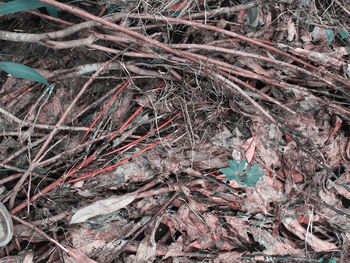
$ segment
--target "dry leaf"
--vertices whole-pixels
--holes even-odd
[[[292,22],[292,18],[290,18],[287,23],[287,29],[288,35],[287,40],[289,41],[293,41],[294,38],[296,33],[295,25],[293,21]]]
[[[150,260],[156,256],[156,244],[153,238],[153,242],[147,237],[140,242],[140,243],[138,247],[135,260],[137,261],[135,262],[152,262],[152,260]]]
[[[247,150],[246,154],[245,155],[247,161],[249,164],[252,160],[254,156],[256,145],[255,141],[256,137],[257,136],[254,136],[250,138],[242,145],[242,148]]]
[[[295,235],[309,244],[314,250],[318,252],[334,250],[338,247],[332,243],[322,240],[315,236],[311,233],[307,233],[305,229],[301,226],[297,220],[290,217],[285,217],[282,221],[286,228]]]
[[[132,193],[126,194],[122,196],[114,197],[102,200],[100,200],[80,209],[73,215],[71,219],[70,224],[86,222],[85,221],[93,217],[100,215],[104,215],[112,213],[123,208],[132,202],[133,202],[137,195],[137,191]]]

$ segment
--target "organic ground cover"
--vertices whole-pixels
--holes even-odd
[[[344,0],[327,1],[311,0],[248,1],[182,0],[89,1],[15,0],[0,4],[0,198],[13,219],[12,239],[1,251],[1,262],[122,262],[349,262],[350,215],[350,4]]]

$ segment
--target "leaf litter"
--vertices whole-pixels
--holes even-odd
[[[0,191],[2,202],[14,216],[14,237],[0,255],[3,259],[20,260],[24,256],[32,262],[347,262],[349,253],[350,223],[350,203],[349,78],[349,24],[342,17],[348,17],[348,7],[335,0],[330,4],[313,1],[277,1],[272,4],[265,1],[162,1],[128,1],[83,1],[70,4],[81,8],[68,11],[67,4],[47,0],[43,2],[59,7],[58,20],[47,16],[40,10],[3,15],[0,19],[7,22],[0,34],[3,61],[28,65],[46,78],[54,91],[47,97],[45,85],[0,73]],[[20,35],[28,32],[25,43],[18,40]]]

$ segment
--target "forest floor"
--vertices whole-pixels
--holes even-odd
[[[284,262],[350,262],[350,4],[347,0],[323,1],[318,0],[234,1],[201,0],[69,1],[39,0],[52,6],[0,15],[0,135],[0,197],[14,224],[7,229],[13,234],[12,240],[1,250],[0,262]],[[19,67],[8,71],[2,62],[12,62],[28,66],[35,72]]]

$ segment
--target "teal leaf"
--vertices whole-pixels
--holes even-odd
[[[50,5],[49,4],[46,8],[46,9],[50,16],[57,18],[58,16],[58,12],[57,7]]]
[[[250,8],[248,12],[248,22],[249,26],[253,27],[254,28],[258,26],[258,9],[255,5],[254,7]]]
[[[335,258],[331,258],[327,261],[329,261],[329,263],[336,263],[337,262]]]
[[[330,46],[331,43],[334,39],[334,34],[333,30],[331,30],[327,29],[326,31],[327,41]]]
[[[247,176],[246,182],[246,186],[249,187],[254,187],[256,183],[255,177],[254,179],[252,176]]]
[[[258,182],[260,178],[265,175],[265,173],[260,171],[259,170],[259,164],[255,164],[251,169],[250,173],[251,177],[254,177]]]
[[[342,40],[347,39],[349,36],[348,32],[342,29],[341,28],[338,32],[341,37]]]
[[[238,170],[237,168],[238,172],[239,173],[243,173],[243,169],[245,168],[246,164],[246,159],[244,158],[238,165]]]
[[[230,168],[237,172],[238,168],[238,164],[236,160],[235,159],[232,161],[227,160],[228,164]]]
[[[350,54],[350,46],[348,46],[346,47],[349,54]]]
[[[255,174],[255,173],[259,172],[259,164],[254,164],[254,165],[251,170],[251,174]]]
[[[49,84],[43,76],[33,69],[29,67],[22,64],[15,63],[11,62],[0,62],[0,70],[2,70],[8,73],[18,77],[30,80],[37,81],[43,83],[48,87],[51,89],[50,85]]]
[[[219,170],[224,174],[228,176],[233,176],[238,174],[233,170],[230,168],[223,168]]]
[[[247,180],[248,176],[246,175],[241,175],[243,176],[238,176],[236,177],[236,181],[239,185],[243,186],[247,185]]]
[[[235,172],[230,168],[223,168],[219,170],[221,171],[221,172],[226,175],[226,180],[224,181],[229,182],[230,182],[234,180],[237,176],[237,173]]]
[[[181,12],[181,10],[177,10],[173,12],[172,17],[177,17]]]
[[[220,169],[221,172],[226,175],[226,181],[230,182],[234,180],[241,186],[254,187],[257,182],[265,175],[265,173],[260,171],[259,168],[259,164],[254,164],[253,166],[249,166],[245,167],[246,165],[246,159],[244,158],[239,164],[235,159],[232,161],[227,160],[229,167]]]
[[[54,7],[45,3],[40,2],[36,0],[15,0],[0,5],[0,15],[18,12],[26,10],[30,10],[39,8],[41,7],[52,8]],[[57,9],[56,7],[56,11],[57,13]]]

